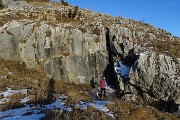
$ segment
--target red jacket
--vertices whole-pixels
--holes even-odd
[[[103,79],[100,81],[100,86],[101,88],[105,88],[107,85],[106,81]]]

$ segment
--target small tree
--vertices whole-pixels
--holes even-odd
[[[0,0],[0,9],[2,6],[2,0]]]
[[[70,18],[72,18],[72,11],[73,10],[69,9],[68,16]]]
[[[78,9],[78,6],[75,6],[74,9],[72,16],[73,19],[76,15],[77,15],[79,7]]]
[[[61,4],[65,6],[68,6],[69,5],[68,2],[63,1],[65,0],[61,0]]]

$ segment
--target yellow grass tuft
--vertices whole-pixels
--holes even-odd
[[[13,96],[8,97],[9,101],[7,103],[3,104],[0,105],[0,111],[6,110],[9,109],[17,108],[22,106],[22,104],[20,102],[21,99],[24,98],[24,97],[25,96],[20,93],[16,93],[16,94],[11,95]]]

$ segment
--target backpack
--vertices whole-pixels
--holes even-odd
[[[105,88],[105,80],[101,80],[100,86],[101,88]]]

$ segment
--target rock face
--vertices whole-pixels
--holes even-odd
[[[1,0],[1,2],[2,6],[6,6],[6,7],[14,2],[14,0]]]
[[[171,57],[163,55],[158,55],[157,57],[155,53],[147,53],[147,52],[141,54],[138,61],[137,62],[133,67],[131,71],[130,78],[130,83],[142,89],[145,94],[146,92],[149,96],[165,101],[173,101],[177,104],[180,104],[179,102],[180,102],[180,77],[179,70],[178,66],[180,66],[174,62],[173,61]],[[158,60],[158,61],[156,60],[157,58]],[[146,62],[148,61],[149,63]]]
[[[38,67],[39,62],[48,74],[56,79],[66,80],[70,80],[79,83],[87,83],[92,77],[96,75],[96,79],[103,75],[101,74],[105,68],[107,63],[107,57],[105,43],[105,39],[101,39],[101,44],[93,41],[100,37],[102,38],[105,36],[99,36],[92,34],[84,33],[83,34],[81,30],[75,29],[72,30],[64,28],[61,26],[53,27],[47,24],[42,22],[39,27],[34,27],[36,23],[26,23],[13,21],[1,27],[0,40],[1,45],[0,50],[0,57],[6,59],[11,59],[20,60],[26,63],[27,67],[32,68]]]
[[[162,100],[168,102],[172,101],[177,104],[180,104],[180,55],[179,51],[180,39],[163,30],[144,23],[140,23],[129,19],[118,18],[114,18],[110,16],[92,12],[92,11],[75,8],[71,6],[64,6],[58,3],[30,4],[20,1],[16,2],[9,0],[10,1],[5,0],[3,5],[7,4],[8,8],[2,10],[0,17],[0,58],[23,61],[27,67],[32,68],[40,67],[45,70],[48,75],[58,80],[71,81],[78,83],[89,83],[89,82],[93,76],[97,80],[101,79],[103,73],[107,78],[115,83],[118,90],[124,94],[129,93],[131,97],[136,98],[139,90],[143,91],[144,98],[156,100]],[[114,65],[116,66],[114,72]],[[114,79],[118,79],[115,82]]]
[[[110,45],[111,43],[111,51],[113,55],[119,57],[117,61],[114,65],[115,65],[115,71],[117,74],[118,81],[120,94],[128,94],[128,98],[133,99],[138,96],[138,91],[141,90],[143,97],[148,99],[152,99],[151,102],[159,101],[159,100],[168,102],[169,103],[180,104],[180,69],[179,58],[178,60],[179,54],[177,50],[176,52],[178,53],[177,58],[172,58],[172,53],[169,57],[166,53],[160,52],[161,48],[157,52],[154,44],[154,48],[150,46],[150,48],[148,46],[142,44],[148,44],[148,42],[157,40],[154,34],[149,34],[146,36],[147,33],[143,32],[134,33],[130,31],[131,30],[117,25],[116,26],[112,25],[114,26],[109,30],[111,31],[110,35],[111,40]],[[137,43],[139,39],[143,41],[150,40],[145,43]],[[128,72],[129,67],[131,67],[130,71]],[[128,73],[128,78],[127,76]]]

